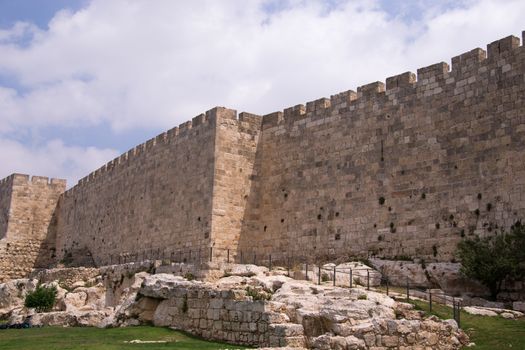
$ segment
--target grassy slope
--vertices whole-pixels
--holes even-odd
[[[481,350],[512,349],[525,350],[525,319],[513,320],[507,320],[501,317],[474,316],[462,311],[460,316],[461,326],[469,335],[471,339],[477,346],[472,349]],[[434,304],[432,314],[444,319],[453,318],[452,308]],[[428,303],[419,301],[412,301],[418,308],[428,312],[429,308]]]
[[[191,349],[245,349],[243,347],[207,342],[166,328],[146,327],[137,327],[106,329],[89,328],[70,328],[48,327],[17,330],[0,330],[0,350],[15,350],[85,350],[89,349],[106,350],[121,350],[132,349],[137,350],[176,349],[180,350]],[[127,344],[123,342],[135,339],[146,340],[165,340],[170,342],[165,344]]]

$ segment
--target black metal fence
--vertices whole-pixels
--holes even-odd
[[[291,278],[308,280],[318,284],[325,284],[346,288],[364,288],[385,294],[400,300],[408,302],[420,300],[427,302],[431,314],[436,304],[450,307],[452,311],[451,317],[460,325],[460,313],[462,306],[462,299],[447,295],[443,291],[424,288],[420,284],[412,281],[405,275],[397,275],[386,272],[379,272],[360,263],[339,263],[345,260],[356,260],[348,257],[340,257],[334,261],[330,261],[329,255],[317,256],[309,256],[285,253],[261,254],[254,251],[232,250],[227,248],[201,247],[202,248],[160,249],[146,249],[133,253],[123,253],[110,255],[107,261],[100,263],[99,265],[134,263],[155,260],[161,260],[167,263],[183,263],[199,265],[212,262],[250,264],[268,267],[270,270],[281,269]]]

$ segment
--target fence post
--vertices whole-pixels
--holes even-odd
[[[272,268],[272,256],[273,255],[269,254],[269,269],[271,272]]]
[[[386,293],[388,297],[389,295],[389,279],[387,275],[386,277]]]
[[[336,267],[334,264],[333,275],[333,286],[336,286]]]
[[[350,267],[349,276],[349,280],[350,288],[353,288],[353,273],[351,268]]]
[[[241,249],[241,264],[244,264],[243,252]]]
[[[455,298],[452,299],[453,307],[453,318],[457,323],[456,311],[456,307]],[[445,305],[446,303],[446,298],[445,300]]]
[[[461,310],[461,301],[458,301],[457,304],[457,320],[458,328],[461,328],[461,318],[460,314]]]
[[[319,263],[318,270],[318,285],[322,284],[321,283],[321,266]]]
[[[309,280],[308,277],[308,262],[306,262],[305,268],[306,272],[305,273],[305,277],[307,281]]]
[[[290,277],[290,259],[288,255],[287,260],[287,267],[288,277]]]
[[[231,262],[230,261],[230,251],[231,250],[227,249],[227,263]]]
[[[254,251],[253,258],[253,265],[256,265],[256,254]]]
[[[370,271],[371,270],[367,269],[367,290],[370,290]]]
[[[213,247],[210,247],[210,262],[212,262],[213,256]]]
[[[408,303],[410,299],[409,294],[409,280],[407,276],[406,285],[406,291],[407,297],[407,301]]]
[[[432,310],[432,293],[430,289],[429,291],[429,311],[431,314]]]

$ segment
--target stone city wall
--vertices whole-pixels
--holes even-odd
[[[238,120],[236,111],[223,108],[215,108],[127,152],[80,181],[78,185],[67,191],[61,199],[59,205],[59,234],[57,238],[58,259],[67,263],[79,259],[86,254],[92,257],[95,265],[100,265],[130,261],[138,261],[148,258],[176,258],[205,260],[209,253],[209,247],[229,245],[234,246],[239,235],[243,204],[250,184],[250,177],[261,118],[241,113]]]
[[[66,184],[65,180],[34,176],[31,178],[26,175],[14,174],[0,181],[0,282],[5,280],[24,277],[35,267],[48,267],[54,259],[55,251],[54,238],[56,234],[56,223],[55,212],[58,199],[65,189]]]
[[[444,62],[419,69],[416,74],[408,72],[359,88],[261,117],[217,107],[132,149],[81,180],[61,196],[55,213],[56,198],[66,185],[62,181],[15,175],[0,182],[0,238],[0,250],[14,249],[12,237],[21,245],[19,259],[26,261],[23,252],[30,250],[35,257],[39,246],[31,237],[56,241],[43,250],[48,263],[56,247],[56,261],[73,266],[101,265],[131,261],[176,257],[182,260],[196,260],[210,253],[224,261],[227,249],[232,260],[241,252],[258,257],[272,254],[274,259],[296,254],[311,258],[373,255],[390,258],[413,257],[444,261],[453,260],[457,242],[464,237],[492,234],[525,217],[525,50],[517,38],[511,36],[489,44],[487,50],[475,49],[453,58],[451,68]],[[17,264],[6,263],[0,271],[7,271]]]
[[[270,114],[263,117],[262,133],[257,156],[257,179],[252,190],[256,199],[246,210],[248,214],[239,249],[277,257],[279,253],[301,255],[310,257],[373,254],[386,257],[412,256],[441,260],[452,260],[457,243],[464,236],[492,234],[499,229],[508,229],[516,220],[525,218],[525,48],[519,44],[519,39],[511,36],[488,45],[487,51],[476,49],[453,58],[451,68],[444,62],[418,69],[417,74],[409,72],[388,78],[385,84],[378,82],[359,87],[356,92],[349,91]]]
[[[67,263],[84,255],[90,255],[96,265],[116,263],[125,258],[139,259],[153,255],[158,256],[160,252],[170,254],[180,248],[192,249],[195,255],[210,244],[211,216],[214,157],[214,148],[217,110],[212,110],[174,128],[132,149],[81,180],[61,197],[58,209],[59,214],[57,244],[58,258]]]

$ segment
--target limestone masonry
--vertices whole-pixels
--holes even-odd
[[[451,67],[444,62],[388,78],[385,84],[377,82],[335,95],[262,116],[217,107],[136,147],[80,180],[78,184],[65,192],[65,181],[14,174],[0,182],[0,281],[25,276],[35,267],[48,267],[60,262],[81,265],[100,265],[151,258],[174,257],[178,259],[239,260],[246,257],[271,255],[276,259],[299,255],[315,259],[373,255],[391,258],[409,256],[439,261],[452,261],[457,243],[464,237],[493,234],[525,217],[525,49],[518,38],[511,36],[489,44],[486,51],[478,48],[453,58]]]

